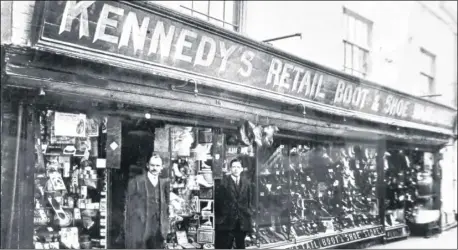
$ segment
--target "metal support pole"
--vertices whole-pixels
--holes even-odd
[[[298,35],[302,40],[302,34],[300,33],[295,33],[295,34],[283,36],[269,39],[261,41],[264,42],[266,42],[264,43],[275,41],[289,38],[293,37],[297,37]]]

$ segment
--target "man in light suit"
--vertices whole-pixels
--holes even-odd
[[[162,160],[158,154],[153,153],[148,162],[146,167],[147,169],[146,173],[137,176],[129,181],[126,197],[125,224],[125,247],[135,249],[146,249],[144,248],[155,249],[164,248],[165,241],[169,230],[169,213],[168,206],[170,198],[170,183],[168,179],[159,178],[161,172],[163,168]]]
[[[246,178],[241,175],[243,169],[241,161],[239,159],[235,159],[230,162],[230,170],[231,174],[223,177],[221,184],[217,187],[215,197],[216,237],[216,243],[215,247],[218,249],[231,249],[235,239],[235,245],[237,249],[245,249],[245,236],[252,231],[252,217],[254,210],[252,195],[253,195],[251,183]]]

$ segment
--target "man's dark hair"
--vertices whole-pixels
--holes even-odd
[[[236,158],[232,160],[231,159],[229,167],[232,167],[232,164],[236,162],[240,162],[238,163],[242,164],[241,160],[237,158]]]
[[[162,157],[156,152],[151,152],[153,153],[147,155],[149,156],[146,159],[146,168],[148,168],[149,162],[151,159],[152,158],[157,158],[161,159],[162,163],[163,163]]]

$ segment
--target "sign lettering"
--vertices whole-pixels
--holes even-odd
[[[385,233],[382,226],[376,226],[378,227],[368,229],[364,229],[352,232],[339,234],[337,235],[327,236],[309,241],[294,245],[286,249],[318,249],[326,247],[330,247],[339,245],[347,243],[350,243],[370,238],[379,236],[381,237],[385,235]]]
[[[407,237],[409,235],[407,227],[401,227],[403,228],[398,228],[386,231],[386,236],[385,236],[387,240],[388,240],[401,237]]]
[[[42,26],[36,46],[45,46],[49,49],[59,48],[64,50],[70,48],[74,51],[90,51],[104,56],[102,60],[143,69],[148,66],[157,68],[174,69],[184,74],[204,76],[215,81],[241,85],[265,92],[274,93],[277,99],[288,97],[316,104],[316,108],[326,106],[368,114],[425,124],[451,129],[457,111],[369,84],[364,84],[317,69],[299,60],[286,59],[275,52],[268,52],[262,49],[215,34],[201,27],[192,26],[183,21],[171,18],[157,9],[147,10],[129,2],[93,1],[46,1]],[[81,54],[91,59],[86,53]]]

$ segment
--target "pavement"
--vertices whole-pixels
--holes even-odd
[[[457,249],[457,227],[445,231],[440,234],[432,236],[429,238],[420,237],[416,236],[412,236],[405,239],[388,243],[384,245],[376,245],[367,249]]]

